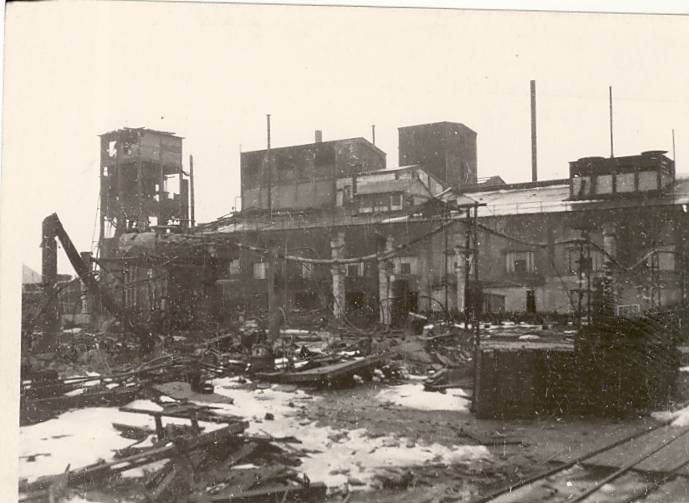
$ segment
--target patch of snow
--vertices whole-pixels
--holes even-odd
[[[66,396],[76,396],[84,393],[85,389],[83,388],[78,388],[76,389],[71,391],[64,394]]]
[[[104,460],[108,461],[113,459],[114,451],[132,445],[134,441],[122,437],[119,432],[112,427],[112,422],[155,429],[154,419],[147,414],[127,413],[119,411],[117,407],[92,407],[66,412],[53,419],[32,425],[20,427],[19,436],[19,477],[31,481],[41,476],[63,473],[68,464],[73,470]],[[159,406],[147,400],[137,400],[127,405],[130,407],[151,410],[160,410]],[[174,418],[164,418],[162,423],[189,424],[189,420]],[[207,432],[219,428],[222,424],[200,422]],[[125,476],[136,476],[142,473],[145,466],[124,473]],[[50,456],[37,456],[33,462],[22,456],[30,456],[37,453],[50,453]],[[142,447],[149,444],[141,442]]]
[[[518,340],[526,341],[535,340],[539,340],[540,338],[540,336],[532,334],[527,334],[518,337]]]
[[[405,384],[387,388],[378,393],[376,397],[379,401],[390,402],[400,406],[422,410],[466,411],[469,409],[470,401],[459,388],[451,388],[447,389],[445,394],[437,392],[433,392],[425,391],[423,385],[419,384]]]
[[[234,404],[206,404],[221,407],[216,412],[243,416],[250,421],[249,434],[266,434],[277,437],[293,435],[303,442],[293,447],[314,452],[302,457],[300,468],[312,481],[321,481],[332,488],[345,485],[349,477],[355,477],[370,487],[377,469],[384,467],[417,465],[432,462],[450,463],[491,457],[485,446],[444,446],[436,444],[425,445],[416,443],[409,447],[410,439],[387,436],[371,438],[366,429],[342,430],[326,426],[319,426],[304,413],[304,400],[319,400],[318,396],[310,395],[301,390],[291,393],[279,391],[275,389],[255,390],[228,389],[225,385],[228,379],[217,379],[213,381],[217,393],[232,397]],[[452,389],[447,395],[423,392],[423,385],[397,386],[399,394],[405,394],[403,390],[422,391],[421,397],[429,401],[427,395],[457,402],[469,402],[464,397],[451,395]],[[267,413],[272,413],[275,419],[268,421],[263,419]],[[433,410],[442,410],[442,406]]]
[[[681,372],[689,372],[689,366],[684,366],[686,367],[680,367],[679,370]]]
[[[653,412],[651,415],[653,418],[659,421],[672,421],[671,424],[672,426],[681,427],[689,426],[689,406],[682,408],[676,411],[667,411]]]

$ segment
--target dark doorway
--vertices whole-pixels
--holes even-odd
[[[526,293],[526,309],[527,313],[536,313],[536,302],[535,291],[533,290],[527,290]]]
[[[295,292],[294,297],[294,301],[295,307],[302,309],[315,309],[318,305],[318,297],[316,293],[312,292],[303,291],[301,292]]]

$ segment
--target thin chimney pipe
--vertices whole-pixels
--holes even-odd
[[[613,103],[612,90],[612,86],[609,86],[609,118],[610,140],[610,157],[612,158],[614,157],[613,128]]]
[[[532,182],[536,182],[538,180],[537,167],[537,142],[536,109],[536,81],[531,79],[530,84],[531,112],[531,138],[532,160]]]
[[[372,137],[372,144],[374,145],[376,144],[375,127],[376,127],[375,125],[371,125]]]
[[[675,143],[675,131],[673,127],[672,132],[672,143],[673,161],[676,167],[676,162]]]

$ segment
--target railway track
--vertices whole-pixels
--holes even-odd
[[[588,502],[604,502],[629,503],[641,500],[678,475],[689,466],[689,426],[681,427],[672,426],[668,420],[637,432],[568,461],[504,487],[479,499],[480,503],[556,502],[561,501],[569,503]],[[672,452],[669,458],[658,471],[652,470],[652,476],[633,477],[634,472],[646,474],[652,461]],[[616,491],[611,484],[616,481],[620,481],[625,478],[626,490]],[[618,459],[618,463],[611,464],[609,459]],[[602,470],[599,464],[601,459],[605,461]],[[659,440],[658,433],[664,437]],[[597,469],[586,469],[581,467],[589,467]],[[628,482],[634,478],[634,483]]]

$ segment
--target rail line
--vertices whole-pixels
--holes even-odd
[[[639,431],[559,465],[518,481],[486,495],[477,500],[477,503],[486,503],[495,501],[499,497],[523,487],[543,481],[556,474],[561,473],[588,460],[627,444],[631,444],[635,440],[645,436],[656,430],[670,425],[673,419],[669,419]],[[577,503],[585,500],[600,490],[605,485],[615,480],[636,467],[674,442],[689,434],[689,426],[685,427],[677,427],[673,434],[656,445],[649,451],[645,451],[639,456],[620,467],[612,473],[594,482],[592,486],[576,496],[567,498],[567,503]],[[636,500],[640,497],[644,497],[656,490],[664,483],[672,478],[689,464],[689,458],[686,461],[669,471],[661,478],[650,483],[641,489],[634,492],[619,503],[628,503]]]

